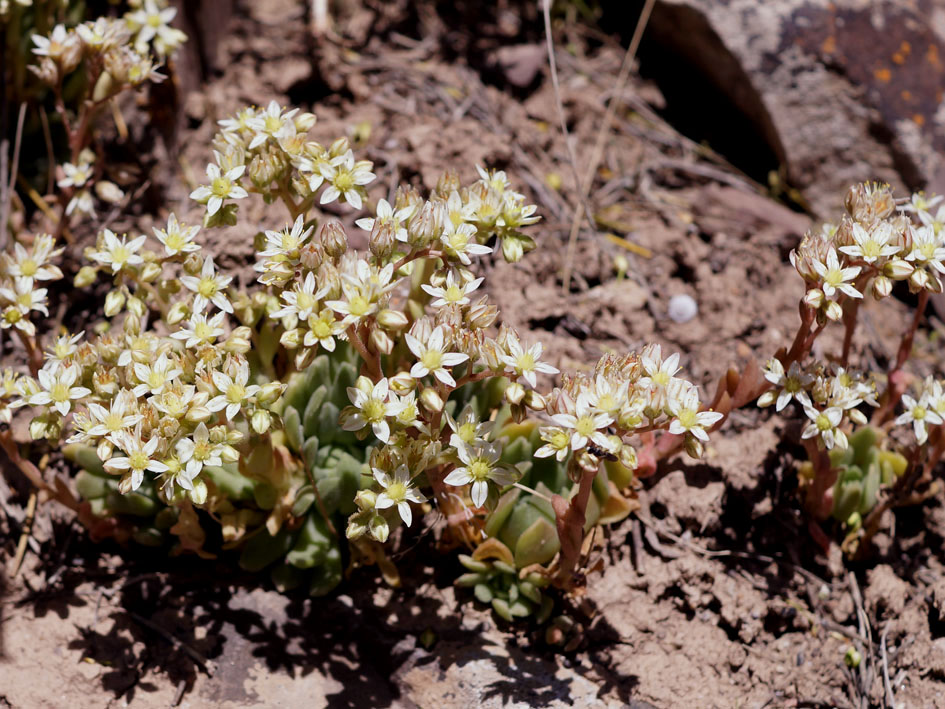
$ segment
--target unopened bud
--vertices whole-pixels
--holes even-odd
[[[143,317],[146,311],[146,306],[142,300],[134,296],[127,298],[126,305],[128,311],[139,318]]]
[[[191,406],[186,413],[185,418],[188,422],[195,424],[208,421],[213,414],[209,409],[204,406]]]
[[[118,290],[112,290],[106,297],[104,308],[104,314],[108,317],[113,317],[119,312],[120,312],[125,303],[126,298],[123,292]]]
[[[502,240],[501,246],[504,259],[510,263],[516,263],[521,260],[524,254],[524,249],[522,241],[518,238],[514,236],[508,236]]]
[[[202,505],[206,503],[208,495],[208,488],[205,482],[201,479],[193,480],[193,489],[186,493],[194,505]]]
[[[195,253],[190,253],[185,259],[182,265],[183,270],[189,275],[194,276],[198,275],[202,269],[203,259]]]
[[[371,490],[360,490],[355,496],[355,504],[362,510],[373,510],[376,504],[377,494]]]
[[[505,389],[504,396],[507,402],[514,405],[517,405],[521,403],[525,396],[526,392],[525,388],[518,382],[513,382]]]
[[[95,282],[97,275],[97,269],[90,266],[83,266],[78,271],[74,279],[74,286],[77,288],[87,288]]]
[[[298,133],[307,133],[316,123],[317,119],[316,115],[310,112],[304,112],[295,116],[294,120],[295,128]]]
[[[124,192],[113,182],[106,180],[100,180],[95,184],[94,189],[98,197],[103,201],[110,204],[117,204],[124,196]]]
[[[369,238],[369,248],[372,254],[381,261],[388,259],[393,254],[394,248],[397,243],[392,223],[376,221]]]
[[[287,349],[292,350],[296,349],[300,346],[302,339],[301,329],[295,328],[290,330],[286,330],[280,337],[280,344]]]
[[[758,398],[757,405],[763,408],[770,406],[776,402],[778,396],[777,392],[773,391],[767,391]]]
[[[930,279],[927,272],[923,269],[915,269],[909,277],[909,282],[910,288],[916,291],[924,290],[929,284]]]
[[[835,301],[829,301],[824,309],[824,313],[829,320],[836,322],[842,319],[843,315],[843,310],[839,303]]]
[[[319,231],[318,238],[327,254],[333,258],[339,258],[347,251],[348,247],[347,235],[344,228],[341,223],[336,220],[331,220],[323,224]]]
[[[903,280],[907,278],[913,273],[914,269],[913,265],[903,259],[893,259],[885,264],[883,268],[883,274],[894,280]]]
[[[803,302],[812,309],[819,309],[822,305],[825,299],[823,291],[817,288],[808,289],[803,297]]]
[[[546,402],[543,396],[542,396],[537,392],[533,390],[528,390],[523,399],[523,404],[529,409],[536,411],[540,411],[546,409]]]
[[[445,403],[435,389],[431,387],[426,387],[420,395],[420,402],[427,410],[434,413],[438,413],[442,411]]]
[[[370,520],[369,527],[371,535],[379,542],[384,543],[388,539],[389,533],[389,526],[385,518],[380,515],[375,514]]]
[[[251,415],[251,426],[256,433],[261,435],[265,433],[270,429],[272,422],[272,417],[270,413],[264,409],[258,409]]]
[[[189,310],[186,303],[182,302],[173,304],[164,320],[169,325],[174,325],[180,322],[185,318],[186,318]]]
[[[876,300],[880,300],[889,296],[891,292],[893,284],[892,280],[885,276],[879,275],[872,281],[873,295]]]
[[[416,386],[416,381],[408,372],[404,371],[395,375],[389,379],[389,384],[391,391],[402,396],[414,390]]]
[[[378,323],[386,329],[393,330],[399,330],[407,326],[409,322],[406,316],[403,312],[387,308],[380,311],[376,317]]]
[[[160,265],[154,262],[149,262],[144,264],[139,275],[139,280],[148,283],[154,282],[161,274],[161,269]]]
[[[382,329],[375,329],[371,331],[370,340],[376,350],[381,354],[388,355],[393,351],[394,346],[394,342],[390,336]]]
[[[265,384],[261,387],[256,395],[258,403],[264,406],[269,406],[278,400],[286,389],[286,385],[281,382],[276,381]]]
[[[693,436],[687,434],[685,442],[685,450],[689,456],[695,459],[701,459],[704,453],[703,444]]]

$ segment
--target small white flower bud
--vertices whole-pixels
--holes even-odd
[[[180,322],[187,317],[189,310],[186,303],[182,302],[173,304],[164,320],[169,325],[174,325]]]
[[[132,314],[140,318],[144,316],[146,312],[146,306],[142,300],[134,296],[127,298],[126,304],[127,310]]]
[[[416,386],[416,380],[407,372],[400,372],[389,379],[389,385],[391,390],[395,393],[402,396],[414,390]]]
[[[188,491],[187,495],[194,504],[198,505],[202,505],[206,503],[208,495],[208,488],[205,482],[201,479],[193,480],[193,490]]]
[[[823,291],[817,288],[808,289],[803,297],[803,302],[811,308],[814,309],[819,309],[823,303],[825,299]]]
[[[104,308],[104,312],[107,317],[113,317],[119,312],[120,312],[125,303],[125,296],[123,292],[118,290],[112,290],[106,297]]]
[[[355,504],[362,510],[373,510],[376,504],[377,494],[371,490],[360,490],[355,497]]]
[[[213,414],[209,409],[204,406],[193,406],[186,412],[185,419],[189,422],[195,424],[208,421]]]
[[[113,182],[106,180],[101,180],[93,186],[97,195],[102,201],[111,204],[117,204],[124,196],[124,192]]]
[[[388,539],[389,533],[389,526],[384,517],[375,514],[370,520],[369,527],[371,536],[379,542],[384,543]]]
[[[78,271],[74,279],[74,286],[77,288],[84,288],[88,287],[94,283],[97,277],[97,269],[90,266],[83,266]]]
[[[427,387],[420,395],[420,402],[429,412],[438,413],[444,408],[444,403],[442,399],[435,389],[431,387]]]
[[[527,408],[536,411],[540,411],[546,409],[546,402],[543,396],[542,396],[537,392],[533,390],[528,390],[525,395],[522,402]]]
[[[409,322],[406,316],[403,312],[387,308],[380,311],[376,317],[378,323],[384,328],[392,330],[399,330],[407,326]]]
[[[875,278],[872,283],[873,289],[873,295],[876,300],[880,300],[889,296],[892,290],[893,282],[890,278],[880,275]]]
[[[778,394],[774,391],[767,391],[758,398],[757,405],[763,408],[770,406],[776,402]]]
[[[911,275],[915,268],[909,262],[902,259],[894,259],[884,264],[883,271],[885,275],[894,280],[903,280]]]
[[[842,307],[835,301],[831,301],[826,304],[824,311],[827,318],[835,322],[841,320],[843,315]]]
[[[375,329],[371,331],[370,339],[377,351],[385,355],[389,355],[393,350],[395,344],[391,337],[382,329]]]
[[[264,409],[258,409],[251,415],[251,426],[256,433],[262,435],[268,431],[272,422],[272,417],[270,413]]]
[[[280,339],[280,344],[287,349],[292,350],[296,349],[300,346],[302,339],[302,334],[299,328],[284,331]]]
[[[519,382],[512,382],[506,389],[504,393],[505,399],[511,404],[516,405],[521,403],[525,396],[526,392],[525,388]]]
[[[256,396],[257,400],[261,405],[266,406],[270,405],[279,399],[285,390],[286,385],[278,381],[265,384],[261,387]]]
[[[139,275],[139,280],[148,283],[154,282],[161,274],[161,266],[154,262],[147,262],[142,268]]]

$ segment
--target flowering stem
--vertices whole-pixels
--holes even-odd
[[[27,351],[30,369],[33,377],[36,377],[39,371],[42,367],[42,353],[37,344],[34,337],[28,335],[17,327],[15,330]]]
[[[554,495],[552,503],[556,516],[556,525],[561,546],[558,568],[555,579],[559,584],[568,587],[573,579],[573,574],[580,556],[584,537],[583,530],[586,519],[585,512],[598,469],[582,469],[578,492],[569,503],[559,495]]]
[[[841,365],[845,367],[848,365],[849,356],[852,344],[853,335],[856,328],[860,303],[861,299],[854,299],[848,306],[844,313],[843,321],[845,329],[841,358]]]
[[[368,371],[375,375],[378,381],[383,375],[380,364],[379,357],[372,356],[365,344],[359,335],[355,326],[351,325],[347,330],[349,340],[361,356],[364,361]]]

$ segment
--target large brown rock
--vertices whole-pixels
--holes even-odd
[[[747,115],[785,168],[790,182],[799,188],[816,213],[826,216],[835,211],[846,188],[854,182],[870,179],[889,181],[902,193],[911,188],[945,192],[945,62],[945,0],[659,0],[647,30],[649,37],[686,59]],[[700,80],[680,75],[678,81]]]

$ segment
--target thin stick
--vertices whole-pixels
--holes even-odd
[[[602,156],[605,138],[611,128],[619,101],[619,97],[629,76],[631,67],[656,0],[646,0],[623,61],[608,108],[605,118],[599,129],[584,183],[579,181],[577,187],[581,201],[585,202]],[[566,292],[569,287],[570,277],[580,218],[577,209],[572,222],[565,259],[563,279],[563,288]],[[549,0],[545,0],[546,30],[550,53],[551,40],[550,33]],[[552,62],[552,75],[555,79],[554,66]],[[559,111],[563,114],[559,101]],[[591,214],[588,210],[588,218],[591,219]]]
[[[15,187],[18,171],[18,167],[26,109],[26,103],[21,103],[19,112],[14,142],[13,155],[8,167],[10,173],[9,178],[4,170],[0,177],[4,182],[3,190],[0,196],[0,249],[6,249],[7,233],[11,195]]]
[[[570,264],[572,256],[572,248],[581,219],[585,213],[592,230],[597,230],[592,218],[592,211],[587,204],[586,193],[582,188],[582,184],[577,166],[577,160],[567,123],[562,102],[553,42],[550,14],[551,0],[543,0],[543,10],[547,50],[560,127],[563,134],[568,152],[570,164],[579,201],[574,210],[571,235],[564,267],[563,288],[567,292],[570,279]]]
[[[886,691],[886,699],[889,709],[896,709],[896,703],[892,684],[890,680],[889,673],[886,640],[889,628],[888,622],[882,631],[880,644],[882,663],[882,671],[884,683]]]
[[[25,556],[27,545],[31,532],[36,509],[38,496],[35,488],[33,488],[30,493],[26,509],[22,532],[17,546],[12,577],[16,577],[20,569]]]

